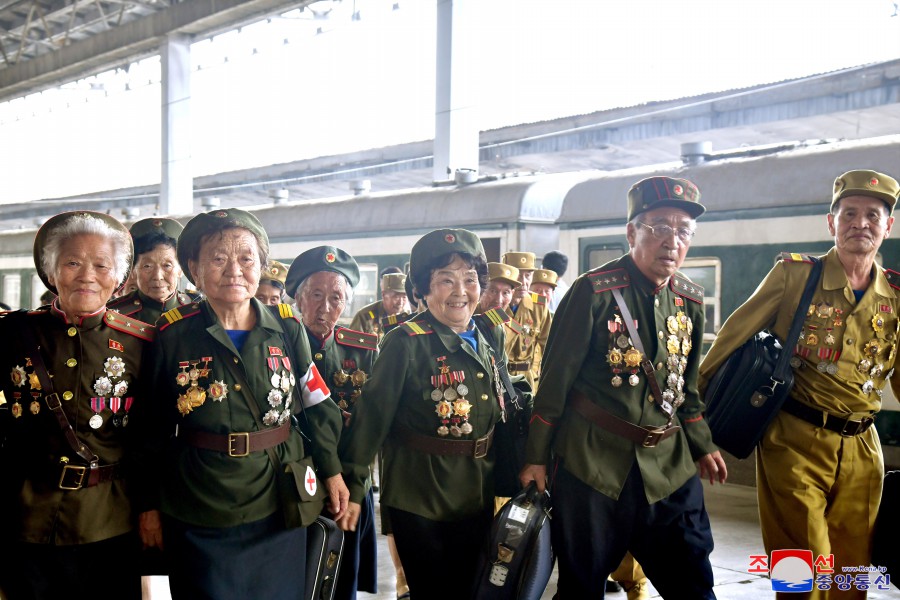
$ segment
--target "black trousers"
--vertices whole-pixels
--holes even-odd
[[[406,575],[411,597],[430,600],[457,600],[468,597],[476,579],[484,545],[488,538],[492,516],[489,508],[477,517],[460,521],[448,522],[434,521],[415,514],[389,507],[390,517],[397,549]]]
[[[619,565],[627,550],[631,551],[663,598],[715,599],[713,577],[709,556],[713,548],[712,534],[704,503],[702,485],[696,475],[668,497],[652,504],[647,502],[639,469],[635,462],[618,500],[614,500],[590,487],[559,465],[551,492],[553,509],[551,525],[553,546],[558,558],[559,574],[559,600],[574,600],[603,598],[607,576]]]

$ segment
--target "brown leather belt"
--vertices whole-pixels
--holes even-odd
[[[847,437],[851,437],[861,434],[871,427],[874,422],[874,417],[868,417],[858,420],[853,420],[846,418],[838,417],[806,405],[789,396],[782,406],[782,410],[811,424],[818,427],[823,427]]]
[[[99,484],[121,478],[122,476],[122,470],[118,464],[114,464],[101,466],[88,466],[64,464],[61,471],[58,485],[59,489],[66,490],[76,490],[88,487],[92,487]]]
[[[449,440],[417,433],[408,428],[401,426],[397,426],[392,431],[392,436],[394,441],[411,449],[429,454],[467,456],[475,458],[485,458],[492,444],[494,432],[494,427],[484,436],[475,440]]]
[[[570,405],[578,414],[605,430],[624,438],[640,444],[644,447],[654,447],[680,430],[680,426],[674,425],[665,428],[661,427],[647,427],[636,425],[622,419],[603,409],[591,401],[584,393],[574,389],[569,392]]]
[[[531,367],[531,363],[524,361],[519,362],[507,362],[507,368],[510,372],[515,371],[522,372],[529,371]]]
[[[183,441],[194,447],[225,453],[232,457],[243,457],[253,452],[262,451],[275,446],[287,440],[290,432],[290,423],[287,422],[278,427],[255,432],[235,432],[225,435],[199,431],[190,431],[178,437]]]

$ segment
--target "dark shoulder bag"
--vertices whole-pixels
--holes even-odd
[[[814,263],[786,339],[783,344],[772,334],[765,330],[758,332],[734,352],[718,369],[710,381],[705,394],[706,415],[715,445],[738,458],[746,458],[751,454],[791,391],[794,379],[789,362],[800,334],[805,316],[818,282],[823,263],[818,259],[812,258]]]

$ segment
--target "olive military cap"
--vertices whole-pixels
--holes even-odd
[[[288,272],[288,267],[282,263],[275,260],[270,260],[268,266],[262,272],[260,278],[260,283],[265,283],[281,289],[285,289],[285,284]]]
[[[439,229],[426,234],[416,242],[411,251],[410,258],[410,272],[415,273],[433,262],[436,258],[453,253],[463,253],[484,258],[485,252],[480,238],[472,232],[464,229]]]
[[[535,265],[536,255],[531,252],[507,252],[502,256],[501,263],[516,267],[520,271],[532,271],[536,269]]]
[[[384,290],[400,293],[405,293],[406,274],[400,273],[387,273],[382,276],[382,286]]]
[[[556,272],[548,269],[538,269],[534,272],[533,283],[545,283],[555,288],[557,285],[558,276]]]
[[[202,241],[206,236],[232,228],[243,228],[248,230],[255,236],[262,247],[258,249],[263,253],[268,254],[269,240],[264,228],[258,218],[251,213],[237,208],[228,208],[199,214],[194,217],[186,224],[177,244],[177,258],[184,271],[185,275],[192,284],[196,284],[190,271],[189,261],[198,259]]]
[[[493,262],[487,263],[488,269],[488,277],[489,281],[498,281],[509,284],[514,288],[518,287],[522,284],[518,280],[519,270],[515,267],[503,263]]]
[[[694,220],[705,212],[705,207],[699,203],[701,193],[695,184],[686,179],[658,176],[644,179],[634,184],[629,191],[627,198],[628,211],[627,220],[631,221],[635,216],[647,211],[666,206],[678,208],[688,213]]]
[[[884,201],[887,205],[891,214],[900,195],[900,185],[893,177],[871,170],[851,170],[836,178],[834,182],[833,195],[830,210],[833,211],[836,204],[844,197],[858,195],[874,197]]]
[[[77,218],[96,218],[114,230],[124,233],[128,243],[128,251],[127,264],[131,267],[133,256],[133,241],[128,230],[123,224],[113,217],[103,213],[88,211],[63,212],[54,216],[41,226],[36,235],[33,250],[33,256],[37,272],[44,285],[55,294],[59,291],[51,284],[42,266],[44,253],[48,237],[52,231],[64,225],[72,219]],[[118,284],[122,284],[129,274],[129,269],[121,275]]]
[[[173,219],[157,217],[153,217],[136,221],[130,228],[131,237],[137,242],[142,237],[156,234],[160,234],[173,239],[178,240],[184,228],[179,222]]]
[[[332,246],[318,246],[302,253],[293,261],[287,275],[285,290],[289,296],[294,297],[300,284],[308,277],[316,272],[327,271],[338,273],[344,276],[348,281],[351,288],[356,286],[359,282],[360,276],[358,264],[350,254],[339,248]]]

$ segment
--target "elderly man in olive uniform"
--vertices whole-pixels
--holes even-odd
[[[337,322],[352,296],[352,289],[358,284],[360,277],[358,265],[351,255],[334,246],[319,246],[303,252],[292,263],[287,275],[285,291],[296,300],[317,368],[331,390],[331,397],[342,411],[346,425],[363,385],[371,373],[377,352],[377,336],[339,326]],[[356,598],[357,590],[372,593],[376,592],[377,561],[373,494],[370,487],[365,497],[359,526],[355,531],[345,533],[345,549],[336,587],[335,598],[343,600]],[[342,443],[346,443],[346,435],[342,435]]]
[[[519,272],[517,268],[505,264],[494,262],[488,262],[488,284],[482,294],[477,312],[482,314],[493,308],[499,308],[505,311],[509,308],[515,290],[522,285],[518,280]]]
[[[900,273],[883,268],[875,262],[879,248],[890,233],[893,222],[892,212],[900,195],[899,183],[890,176],[870,170],[852,170],[836,178],[826,225],[835,245],[823,258],[823,273],[805,318],[803,332],[792,357],[795,381],[789,398],[765,434],[756,452],[758,501],[765,552],[777,549],[811,549],[815,559],[822,555],[837,575],[843,567],[869,566],[871,534],[881,494],[883,459],[872,416],[881,409],[883,390],[889,381],[895,395],[900,393],[900,374],[895,369],[900,320]],[[768,328],[784,340],[812,266],[807,256],[785,253],[753,294],[723,325],[701,368],[701,391],[724,360],[757,330]],[[838,591],[834,584],[831,591],[815,589],[809,597],[865,598],[865,590]]]
[[[384,273],[381,277],[380,287],[382,299],[373,303],[366,305],[355,314],[350,324],[350,329],[376,334],[380,340],[386,331],[404,320],[410,313],[405,290],[406,275],[402,273]]]
[[[558,275],[554,271],[547,269],[536,269],[533,274],[532,282],[530,287],[532,292],[544,298],[547,302],[548,308],[552,315],[555,309],[552,305],[552,299],[557,285]]]
[[[178,289],[183,272],[177,258],[177,241],[184,227],[179,222],[169,218],[153,217],[136,221],[129,230],[134,244],[134,262],[131,277],[137,288],[110,301],[106,308],[153,325],[163,313],[171,309],[191,303],[195,298],[186,292]]]
[[[696,387],[703,322],[702,288],[677,275],[695,232],[695,219],[704,212],[697,186],[684,179],[653,177],[637,182],[628,192],[628,223],[626,229],[629,253],[577,278],[555,314],[540,385],[535,399],[522,484],[534,482],[541,491],[547,486],[548,471],[553,472],[553,541],[558,557],[560,598],[603,598],[606,579],[630,550],[663,598],[714,599],[712,571],[709,560],[713,541],[695,461],[699,461],[700,476],[724,482],[727,468],[712,440]],[[551,466],[551,450],[557,462]]]
[[[534,390],[537,386],[543,350],[549,334],[551,323],[551,316],[545,298],[529,290],[535,269],[535,254],[530,252],[508,252],[503,255],[501,263],[518,268],[518,281],[522,284],[514,291],[511,303],[507,310],[515,322],[510,325],[519,331],[506,338],[505,348],[508,359],[508,368],[510,375],[523,374]]]
[[[282,303],[285,290],[285,284],[288,271],[288,267],[279,261],[273,260],[269,260],[268,264],[261,274],[258,288],[255,297],[264,304],[269,305],[275,305]]]

